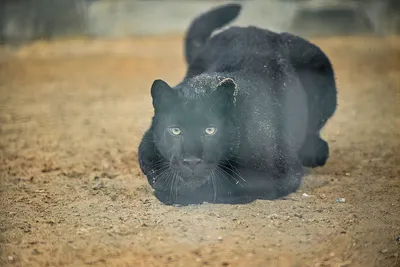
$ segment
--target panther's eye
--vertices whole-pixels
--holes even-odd
[[[177,127],[173,127],[169,128],[169,131],[171,134],[176,136],[181,134],[181,129]]]
[[[214,127],[208,127],[205,129],[205,133],[208,135],[214,135],[216,133],[217,129]]]

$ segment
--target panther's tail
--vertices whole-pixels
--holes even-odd
[[[224,26],[233,20],[238,16],[241,9],[241,5],[237,4],[226,4],[210,10],[200,15],[193,20],[191,24],[186,33],[185,40],[185,56],[187,64],[190,64],[198,51],[206,42],[213,32],[215,30]]]

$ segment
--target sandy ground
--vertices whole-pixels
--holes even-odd
[[[149,90],[153,79],[162,78],[174,85],[183,77],[185,69],[182,56],[182,39],[178,36],[111,41],[67,40],[50,43],[40,42],[14,50],[1,48],[0,75],[0,266],[211,266],[298,267],[302,266],[323,267],[368,266],[387,267],[400,266],[400,242],[396,241],[400,231],[400,38],[335,38],[314,40],[330,55],[336,70],[339,92],[339,109],[322,134],[330,141],[331,157],[326,167],[312,170],[306,178],[300,191],[281,201],[259,201],[246,205],[204,205],[184,207],[164,206],[155,199],[137,165],[137,148],[141,135],[148,125],[152,112]],[[345,203],[337,203],[336,198],[345,198]]]

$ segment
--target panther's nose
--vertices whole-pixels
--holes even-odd
[[[185,166],[193,170],[198,166],[196,165],[198,165],[203,161],[199,158],[195,157],[187,157],[189,158],[184,158],[182,161],[184,166]]]

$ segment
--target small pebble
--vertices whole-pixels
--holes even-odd
[[[345,198],[337,198],[336,201],[338,203],[345,203],[345,201],[346,203]]]
[[[396,239],[396,240],[400,245],[400,234]]]
[[[389,251],[386,249],[385,249],[381,250],[382,255],[383,254],[385,254]]]
[[[278,215],[276,214],[272,214],[268,216],[269,218],[269,219],[273,220],[274,219],[278,219]]]
[[[14,261],[14,257],[10,255],[8,257],[9,262],[10,261]]]
[[[92,188],[93,190],[97,190],[101,189],[105,187],[103,183],[101,182],[97,182]]]
[[[218,239],[218,241],[222,241],[223,240],[222,236],[220,236],[216,239]]]

